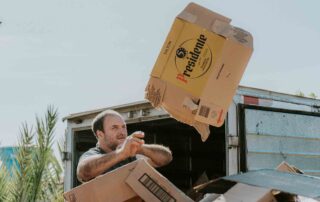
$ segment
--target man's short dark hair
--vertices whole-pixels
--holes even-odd
[[[105,117],[110,116],[117,116],[122,117],[119,113],[113,110],[107,109],[109,110],[106,110],[100,113],[93,119],[92,126],[92,130],[95,136],[97,137],[96,131],[99,130],[104,132],[103,124]]]

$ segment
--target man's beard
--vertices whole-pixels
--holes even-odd
[[[114,139],[115,140],[111,142],[109,138],[105,137],[104,141],[107,146],[110,150],[114,151],[119,147],[125,142],[125,138],[128,136],[126,134],[120,133],[122,134],[118,134]]]
[[[114,142],[112,143],[111,143],[107,141],[106,142],[107,146],[108,144],[109,149],[112,149],[110,150],[115,151],[118,146],[118,144]]]

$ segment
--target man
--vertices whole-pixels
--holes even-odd
[[[99,175],[103,174],[137,159],[138,158],[145,158],[152,166],[157,167],[163,166],[169,163],[172,159],[171,151],[166,147],[154,144],[145,144],[144,139],[144,133],[140,131],[135,132],[129,136],[127,134],[127,130],[125,122],[121,115],[115,111],[111,110],[106,110],[97,115],[93,121],[92,125],[92,129],[98,141],[96,147],[89,150],[83,154],[80,158],[77,169],[77,176],[80,181],[83,182],[89,181]]]

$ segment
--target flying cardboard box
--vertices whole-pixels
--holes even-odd
[[[213,12],[194,3],[190,3],[176,18],[167,37],[152,71],[150,79],[146,88],[146,93],[145,98],[149,100],[154,107],[162,107],[173,117],[177,120],[193,126],[197,129],[201,136],[203,141],[206,140],[210,132],[209,125],[220,127],[224,122],[228,109],[252,53],[253,47],[253,40],[251,34],[239,28],[231,26],[228,18]]]
[[[177,188],[168,180],[157,171],[144,160],[141,159],[130,163],[115,170],[100,176],[69,191],[63,194],[66,201],[75,202],[75,201],[80,202],[124,202],[122,201],[131,202],[148,201],[162,202],[160,201],[172,202],[193,201],[181,191]]]

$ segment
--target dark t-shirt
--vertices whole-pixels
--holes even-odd
[[[99,147],[98,146],[90,149],[86,152],[82,154],[79,160],[79,162],[84,159],[93,155],[102,154],[106,154],[106,152]],[[111,171],[117,168],[127,164],[136,160],[136,157],[130,157],[116,164],[110,168],[105,171],[104,173],[110,172]]]

